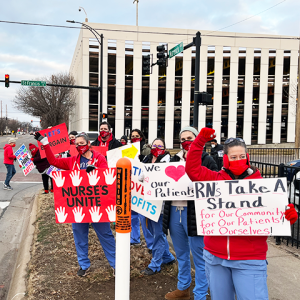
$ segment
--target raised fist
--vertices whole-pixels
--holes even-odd
[[[205,139],[207,141],[209,141],[215,138],[216,137],[215,130],[211,128],[205,128],[207,127],[203,128],[202,128],[199,135]]]

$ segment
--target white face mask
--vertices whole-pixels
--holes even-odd
[[[212,144],[211,147],[214,148],[215,148],[215,144]]]

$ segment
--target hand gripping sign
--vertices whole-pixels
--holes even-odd
[[[116,169],[117,173],[116,192],[116,232],[121,233],[127,233],[131,232],[131,162],[127,158],[122,158],[118,160]]]
[[[89,173],[84,170],[78,170],[58,172],[52,172],[54,188],[54,196],[56,220],[57,223],[87,223],[110,222],[115,222],[116,218],[115,208],[116,202],[116,169],[96,169]]]
[[[198,235],[212,235],[225,236],[232,235],[267,236],[271,235],[290,236],[291,234],[290,222],[285,219],[284,212],[288,203],[286,178],[270,178],[266,179],[259,179],[197,182],[194,183],[197,230]]]
[[[70,141],[69,141],[67,128],[65,123],[43,130],[42,130],[38,132],[43,136],[46,134],[48,138],[49,144],[51,148],[53,153],[56,154],[61,153],[70,149]],[[44,148],[42,144],[38,141],[38,145],[40,150],[41,158],[45,158],[46,157]]]

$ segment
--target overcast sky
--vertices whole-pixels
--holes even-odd
[[[200,30],[218,30],[247,18],[254,16],[248,20],[222,30],[230,32],[260,33],[299,36],[300,20],[300,0],[209,0],[139,0],[139,26],[180,28]],[[68,72],[79,33],[78,29],[70,29],[0,23],[0,79],[4,79],[4,74],[10,74],[10,80],[32,80],[63,71]],[[31,1],[11,0],[1,4],[0,21],[7,21],[62,25],[73,25],[65,22],[67,19],[84,22],[85,16],[84,11],[78,12],[79,6],[84,6],[90,22],[129,25],[135,25],[136,17],[136,6],[132,0],[113,0],[83,1],[73,0]],[[8,88],[4,88],[4,83],[0,83],[0,97],[2,101],[4,116],[6,103],[8,110],[8,117],[23,121],[38,120],[38,118],[29,116],[15,109],[12,103],[16,92],[20,85],[13,84]],[[279,3],[276,7],[271,7]]]

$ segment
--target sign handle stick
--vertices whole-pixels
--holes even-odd
[[[125,158],[118,159],[116,166],[117,173],[116,204],[116,261],[115,284],[115,300],[130,300],[130,244],[131,222],[131,163],[129,159]]]

